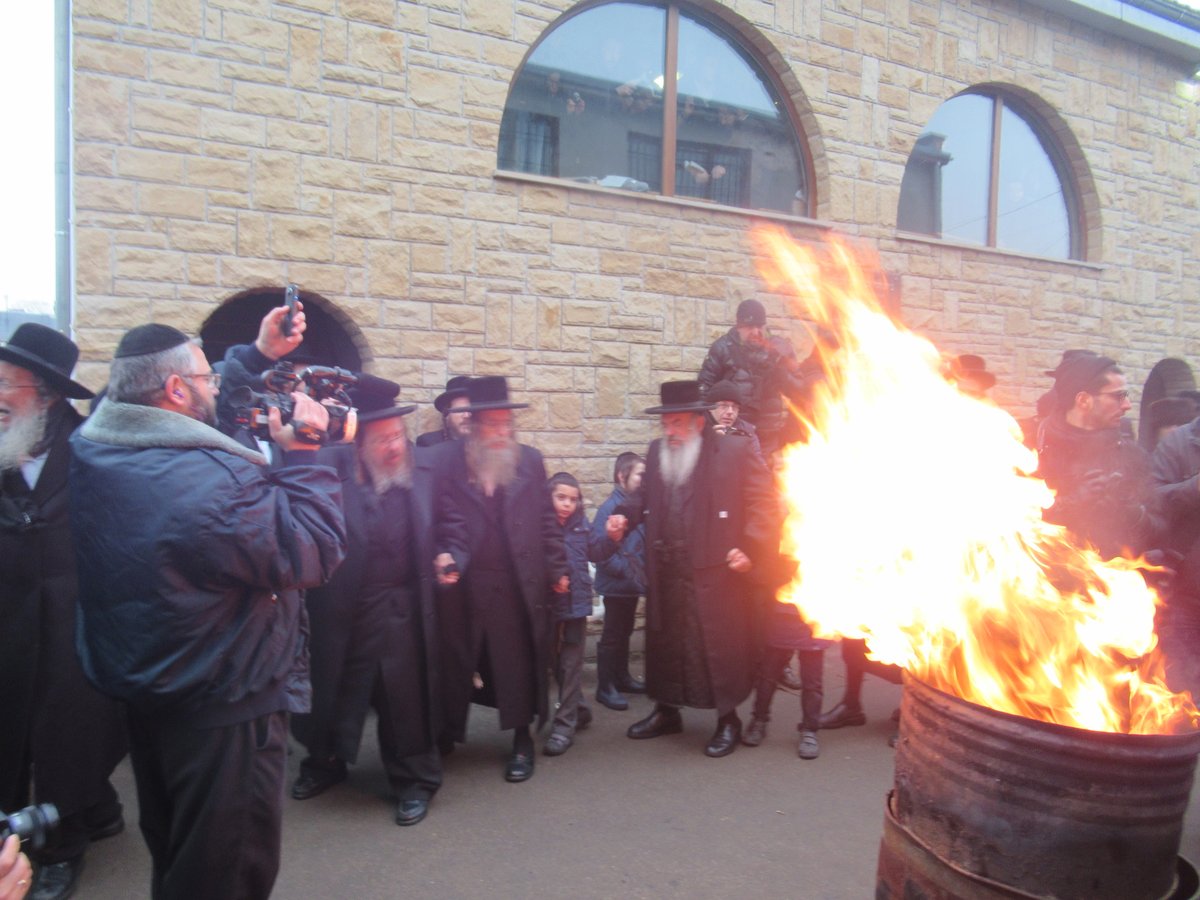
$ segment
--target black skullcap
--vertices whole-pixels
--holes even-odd
[[[121,339],[114,355],[115,359],[134,357],[162,352],[176,347],[191,341],[188,336],[174,327],[157,323],[150,323],[130,329]]]
[[[766,325],[766,314],[765,309],[761,302],[753,299],[748,299],[740,303],[737,309],[736,316],[736,324],[761,327]]]
[[[1102,373],[1117,366],[1116,361],[1108,357],[1091,354],[1077,356],[1060,364],[1053,390],[1058,398],[1059,411],[1069,410],[1074,404],[1075,398],[1080,392],[1089,390]]]

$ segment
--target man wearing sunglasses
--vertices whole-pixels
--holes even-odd
[[[1078,540],[1094,546],[1106,559],[1119,555],[1134,557],[1158,546],[1164,522],[1159,501],[1153,489],[1147,454],[1137,443],[1125,435],[1121,426],[1124,416],[1132,407],[1124,374],[1112,358],[1093,354],[1081,354],[1058,367],[1054,386],[1055,410],[1045,423],[1038,473],[1056,493],[1055,503],[1045,512],[1045,520],[1065,526]]]

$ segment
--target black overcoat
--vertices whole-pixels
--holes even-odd
[[[63,816],[84,809],[105,798],[107,778],[125,752],[126,742],[118,704],[95,690],[84,676],[76,654],[74,638],[78,585],[68,512],[69,437],[82,418],[63,400],[51,412],[52,440],[44,467],[31,492],[17,470],[1,474],[0,502],[7,511],[0,519],[0,685],[0,811],[12,812],[25,802],[25,754],[32,752],[40,801],[55,803]],[[35,523],[26,529],[10,513],[28,510]]]
[[[753,627],[754,571],[742,576],[728,569],[727,556],[731,548],[741,549],[761,571],[765,565],[777,566],[780,519],[780,508],[772,477],[749,440],[724,438],[705,428],[703,444],[693,477],[691,499],[686,518],[696,606],[717,709],[732,709],[749,695],[753,682],[755,653]],[[656,645],[667,640],[657,600],[665,588],[664,573],[655,548],[663,542],[667,499],[659,463],[659,439],[649,445],[643,489],[647,552],[647,655],[654,654]],[[647,691],[654,698],[657,686],[648,678]]]
[[[407,589],[412,592],[417,617],[402,611],[396,592],[370,598],[364,596],[365,557],[368,549],[367,521],[372,487],[361,482],[353,447],[339,447],[321,451],[322,461],[337,468],[341,479],[348,537],[347,558],[328,583],[306,594],[311,629],[310,642],[311,670],[314,688],[312,713],[293,718],[293,731],[313,756],[334,755],[349,762],[355,762],[376,678],[382,678],[381,693],[388,701],[381,715],[390,715],[400,757],[428,750],[444,725],[438,620],[434,588],[434,451],[410,446],[413,462],[413,483],[409,494],[415,577]]]
[[[452,441],[438,446],[439,521],[437,531],[439,552],[451,552],[463,577],[454,589],[443,591],[441,604],[443,661],[448,736],[463,741],[472,694],[471,679],[478,661],[477,631],[472,626],[469,592],[472,554],[486,537],[487,526],[483,495],[470,479],[465,456],[466,441]],[[543,459],[538,451],[522,444],[514,480],[504,488],[502,518],[507,546],[535,654],[539,726],[547,718],[551,621],[547,589],[568,572],[563,539],[549,496]],[[498,706],[502,722],[508,713],[502,704]]]

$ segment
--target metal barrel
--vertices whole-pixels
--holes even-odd
[[[1052,897],[1061,900],[1159,900],[1176,894],[1181,863],[1178,854],[1183,822],[1200,747],[1200,732],[1172,735],[1133,735],[1089,731],[1041,722],[988,709],[944,693],[906,675],[893,791],[885,823],[877,897],[902,896],[906,868],[941,868],[972,890],[920,893],[930,897]]]

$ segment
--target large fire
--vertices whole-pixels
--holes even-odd
[[[832,338],[824,352],[828,375],[805,412],[810,438],[785,450],[781,481],[789,511],[784,548],[800,562],[796,579],[778,595],[795,604],[819,635],[865,638],[874,658],[901,666],[928,684],[974,703],[1029,718],[1098,731],[1159,734],[1194,727],[1200,717],[1188,694],[1174,694],[1163,685],[1153,626],[1157,598],[1131,559],[1102,560],[1094,551],[1075,546],[1062,529],[1041,520],[1053,494],[1033,473],[1037,455],[1023,445],[1017,423],[996,405],[964,395],[946,378],[939,350],[886,315],[872,287],[879,279],[839,241],[817,251],[796,244],[779,230],[762,229],[756,237],[766,252],[763,273],[772,284],[793,294],[802,314]]]

